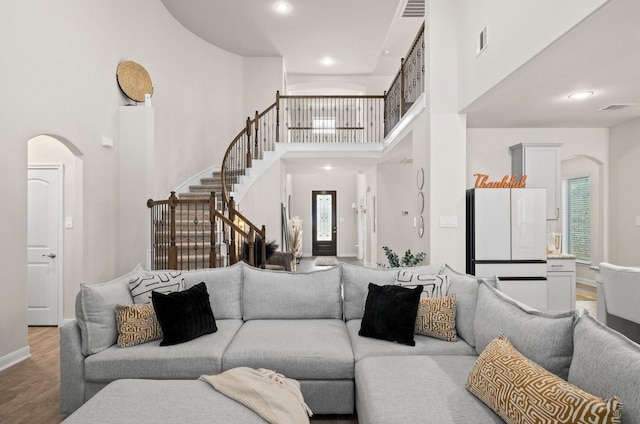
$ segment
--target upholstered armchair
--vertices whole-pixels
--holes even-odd
[[[599,267],[599,271],[601,275],[603,288],[606,316],[603,321],[610,327],[620,332],[636,342],[640,342],[640,309],[638,306],[640,303],[640,268],[619,266],[608,263],[601,263]]]

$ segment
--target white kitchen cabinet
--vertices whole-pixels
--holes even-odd
[[[574,258],[554,258],[550,257],[547,261],[547,308],[548,312],[562,312],[575,309],[576,289],[576,271]]]
[[[560,218],[561,190],[560,153],[561,143],[521,143],[510,147],[512,158],[512,174],[519,175],[527,175],[525,186],[527,188],[546,188],[547,192],[546,212],[547,220],[556,220]]]
[[[548,310],[548,280],[543,278],[538,279],[532,278],[527,279],[499,279],[498,285],[498,289],[505,293],[510,297],[530,307],[544,312]]]

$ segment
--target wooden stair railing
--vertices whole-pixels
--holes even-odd
[[[266,228],[258,228],[247,220],[235,207],[233,199],[229,202],[230,207],[224,212],[216,209],[216,196],[213,192],[208,199],[180,199],[172,192],[167,200],[147,200],[147,206],[151,209],[152,263],[153,269],[175,269],[185,270],[217,267],[233,264],[243,259],[252,266],[256,265],[255,250],[256,236],[266,239]],[[262,243],[260,264],[266,264],[266,244]],[[245,258],[244,243],[248,245],[248,254]]]

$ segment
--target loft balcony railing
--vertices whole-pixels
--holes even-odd
[[[400,68],[389,89],[385,92],[384,99],[384,105],[385,137],[398,124],[407,111],[418,99],[424,93],[425,83],[425,66],[424,57],[425,51],[424,24],[423,24],[405,58],[401,60]]]
[[[414,40],[405,58],[401,59],[401,66],[389,89],[384,95],[348,96],[305,96],[281,95],[277,91],[275,102],[262,112],[256,112],[253,119],[247,118],[245,126],[228,147],[222,162],[222,173],[223,199],[228,202],[234,186],[252,165],[253,160],[262,159],[265,151],[273,151],[277,143],[381,143],[423,93],[425,85],[425,71],[424,56],[425,42],[423,25]]]

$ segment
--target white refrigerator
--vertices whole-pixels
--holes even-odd
[[[467,191],[467,216],[466,221],[467,241],[467,273],[481,277],[490,277],[497,276],[499,280],[499,288],[510,296],[536,309],[545,311],[547,307],[546,224],[546,189],[539,188],[521,189],[472,189]]]

